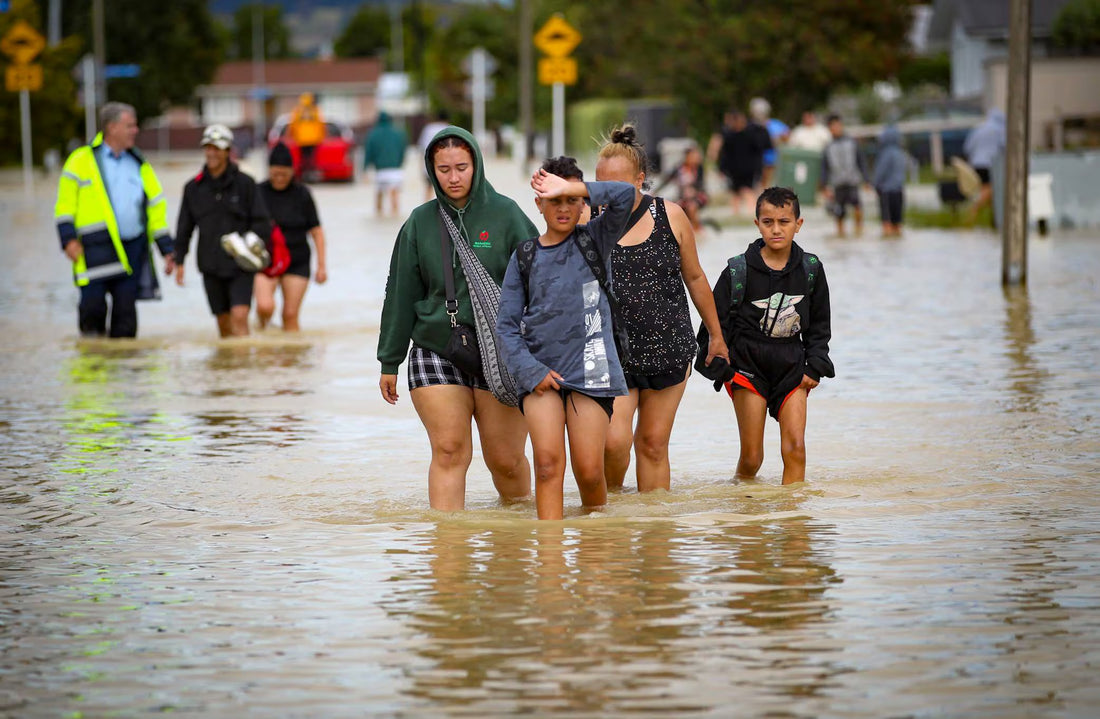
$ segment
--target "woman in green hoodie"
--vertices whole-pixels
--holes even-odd
[[[528,433],[522,412],[496,401],[483,377],[463,373],[442,355],[452,328],[446,311],[439,206],[443,207],[493,279],[500,285],[512,253],[522,242],[540,233],[514,201],[497,193],[485,178],[482,154],[471,133],[453,126],[439,132],[425,151],[425,165],[437,198],[414,209],[398,234],[392,256],[383,307],[377,357],[381,365],[380,391],[389,404],[397,403],[397,369],[408,353],[408,382],[413,404],[428,433],[432,452],[429,474],[429,498],[432,509],[455,511],[464,507],[466,473],[473,457],[471,419],[477,422],[483,454],[497,490],[504,500],[524,499],[530,495],[530,467],[524,453]],[[454,248],[446,259],[452,267],[460,323],[475,326],[469,290]]]

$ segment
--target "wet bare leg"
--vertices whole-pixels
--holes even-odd
[[[755,477],[763,462],[765,421],[767,416],[767,404],[765,399],[751,390],[742,388],[733,391],[733,402],[737,420],[740,444],[740,454],[735,477],[739,479],[751,479]]]
[[[781,436],[781,450],[783,462],[783,485],[804,481],[806,460],[805,433],[807,414],[807,391],[799,388],[785,401],[779,413],[779,420]]]
[[[635,431],[634,444],[637,466],[636,472],[639,493],[659,489],[670,490],[671,474],[668,447],[677,410],[686,389],[686,378],[682,383],[660,390],[646,390],[641,392],[637,427]]]
[[[626,474],[630,466],[632,445],[634,441],[634,418],[638,405],[638,389],[631,389],[629,395],[615,398],[613,413],[607,436],[604,455],[604,469],[607,489],[616,490],[623,488]]]
[[[484,459],[492,477],[494,485],[504,501],[516,501],[531,497],[531,468],[525,454],[528,432],[526,419],[519,409],[503,405],[486,390],[474,389],[474,418],[477,423]]]
[[[434,509],[446,511],[457,511],[464,508],[466,474],[472,459],[472,438],[471,421],[474,410],[473,389],[456,385],[435,385],[415,389],[410,392],[417,413],[428,434],[432,453],[428,478],[430,506]]]

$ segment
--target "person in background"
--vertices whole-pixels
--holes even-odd
[[[708,148],[708,153],[726,179],[732,208],[735,215],[742,215],[740,207],[744,206],[746,213],[753,207],[755,200],[754,191],[763,170],[763,157],[765,150],[772,148],[768,133],[763,127],[749,123],[744,113],[734,110],[725,114],[722,130],[712,138]]]
[[[771,185],[778,159],[778,148],[787,142],[790,132],[789,126],[780,120],[770,116],[771,110],[770,104],[765,98],[758,97],[751,100],[749,114],[752,122],[766,129],[770,140],[770,147],[764,151],[762,159],[763,166],[760,181],[760,187],[767,187]]]
[[[204,288],[221,337],[249,335],[248,321],[253,291],[253,275],[265,266],[259,255],[263,250],[263,242],[270,239],[271,220],[255,181],[230,160],[233,133],[225,125],[213,124],[204,129],[201,141],[205,160],[203,169],[185,185],[178,218],[174,258],[177,285],[184,285],[185,259],[188,253],[193,232],[198,228],[197,267],[203,278]],[[246,242],[242,237],[251,233],[253,242]]]
[[[787,142],[787,147],[821,153],[833,138],[827,127],[819,122],[815,113],[809,110],[802,113],[801,123],[792,130]]]
[[[316,104],[314,95],[308,91],[300,95],[298,104],[293,111],[288,127],[289,136],[299,149],[301,165],[300,170],[300,176],[305,180],[311,179],[314,173],[316,160],[316,150],[325,138],[326,128],[320,109]]]
[[[376,215],[382,217],[385,196],[389,194],[391,215],[399,216],[400,193],[404,180],[403,166],[408,142],[406,133],[402,128],[395,126],[389,114],[381,111],[376,124],[368,134],[364,144],[364,169],[375,168],[375,179]]]
[[[827,123],[832,139],[822,155],[821,183],[827,203],[836,220],[837,237],[844,237],[844,219],[849,205],[853,208],[855,235],[859,236],[862,232],[862,207],[859,193],[861,185],[867,184],[867,174],[862,156],[859,152],[855,139],[845,134],[842,119],[836,114],[829,116]]]
[[[400,364],[408,355],[408,385],[413,405],[428,434],[432,456],[428,474],[429,503],[434,510],[456,511],[464,508],[466,477],[473,455],[472,421],[476,421],[484,459],[500,497],[509,502],[530,496],[530,466],[524,454],[528,427],[519,409],[502,404],[493,395],[483,374],[473,376],[458,369],[443,353],[451,336],[452,322],[475,326],[470,290],[454,245],[448,257],[442,255],[440,207],[450,216],[485,270],[499,286],[511,256],[520,243],[538,235],[536,228],[514,201],[496,192],[484,176],[484,161],[474,137],[464,129],[450,126],[436,135],[424,153],[425,167],[434,179],[436,198],[415,208],[400,230],[392,254],[381,318],[377,356],[381,369],[379,388],[383,399],[391,405],[398,403],[397,375]],[[445,268],[449,264],[453,275],[457,313],[454,320],[447,314]]]
[[[969,222],[974,224],[981,209],[992,204],[991,168],[1004,150],[1006,142],[1005,114],[1000,110],[991,108],[985,121],[970,131],[964,142],[964,149],[969,163],[977,173],[981,181],[981,189],[977,199],[969,209]]]
[[[677,203],[684,211],[695,231],[702,229],[700,210],[709,202],[706,194],[702,152],[694,145],[687,149],[681,163],[670,171],[654,189],[654,194],[659,193],[669,182],[675,182],[677,189]]]
[[[325,235],[321,226],[313,196],[308,187],[294,179],[293,160],[290,150],[283,143],[278,143],[271,150],[268,162],[270,177],[259,185],[259,192],[274,222],[283,233],[290,256],[290,265],[282,275],[270,277],[261,272],[255,274],[254,287],[257,313],[261,330],[265,328],[275,312],[275,291],[281,289],[283,299],[282,314],[282,327],[284,331],[298,331],[300,310],[311,276],[311,239],[316,250],[317,258],[316,282],[323,285],[327,280]]]
[[[716,356],[728,360],[728,350],[722,336],[710,286],[698,258],[694,230],[680,206],[642,193],[647,185],[648,158],[631,124],[614,129],[599,151],[595,174],[598,181],[623,181],[635,187],[628,223],[610,256],[611,277],[630,342],[630,354],[624,365],[628,396],[616,398],[605,454],[605,475],[608,489],[622,488],[630,462],[631,448],[635,453],[638,491],[670,489],[671,473],[668,446],[678,408],[684,393],[697,345],[688,304],[688,294],[712,336],[705,361],[709,364]]]
[[[879,138],[879,147],[876,157],[872,180],[872,184],[878,194],[883,237],[900,237],[904,210],[904,186],[908,171],[908,156],[901,146],[901,136],[896,125],[891,124],[884,128]]]
[[[173,273],[172,239],[167,226],[166,201],[159,182],[151,166],[134,147],[138,131],[135,108],[123,103],[107,102],[100,111],[101,133],[89,144],[72,151],[62,170],[54,213],[62,250],[72,263],[74,283],[81,289],[77,323],[82,336],[137,337],[137,300],[161,298],[150,246],[154,242],[165,259],[165,273]],[[110,324],[108,331],[108,294],[111,298]]]

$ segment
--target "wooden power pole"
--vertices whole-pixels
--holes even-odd
[[[1010,0],[1010,26],[1007,101],[1007,120],[1004,197],[1002,281],[1005,286],[1026,285],[1027,267],[1028,204],[1030,98],[1031,0]]]

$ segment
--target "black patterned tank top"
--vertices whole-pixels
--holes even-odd
[[[649,211],[655,223],[650,236],[640,244],[628,246],[616,245],[611,254],[612,282],[621,305],[623,319],[629,333],[632,362],[623,367],[628,374],[651,375],[684,370],[695,357],[697,346],[681,272],[680,248],[669,222],[663,199],[658,197],[650,204]]]

